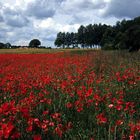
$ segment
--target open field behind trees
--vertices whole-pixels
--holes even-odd
[[[0,49],[0,54],[31,54],[46,53],[50,53],[61,52],[76,51],[89,51],[92,50],[90,51],[99,50],[101,49],[57,49],[55,48],[51,49],[47,49],[33,48],[19,48],[17,49]]]
[[[17,53],[22,54],[32,54],[41,53],[45,53],[60,52],[64,50],[54,49],[44,49],[30,48],[19,48],[17,49],[0,49],[0,54],[19,54]]]
[[[112,140],[140,140],[140,57],[139,53],[131,53],[115,51],[78,51],[80,50],[64,52],[48,53],[44,54],[18,54],[23,52],[20,50],[16,51],[17,54],[0,54],[0,139],[17,139],[21,140],[25,139],[42,140]],[[14,49],[12,53],[16,53]],[[26,50],[29,53],[30,49]],[[33,53],[32,48],[30,53]]]

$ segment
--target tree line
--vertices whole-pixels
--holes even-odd
[[[12,45],[9,43],[4,43],[0,42],[0,49],[6,49],[19,48],[45,48],[43,49],[47,48],[45,49],[51,49],[51,47],[41,46],[41,41],[38,39],[33,39],[29,42],[28,46]]]
[[[127,49],[131,52],[134,51],[138,51],[140,48],[140,17],[137,17],[131,20],[124,20],[116,22],[116,25],[112,26],[104,24],[93,24],[95,25],[90,24],[86,26],[82,25],[81,25],[76,33],[70,32],[72,33],[66,32],[60,32],[58,33],[54,43],[57,47],[67,48],[71,47],[74,48],[79,46],[79,45],[83,48],[92,48],[96,46],[101,46],[101,49],[106,50],[120,50]]]

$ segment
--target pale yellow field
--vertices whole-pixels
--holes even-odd
[[[91,50],[96,50],[94,49],[40,49],[34,48],[36,49],[32,48],[19,48],[17,49],[0,49],[0,54],[29,54],[44,53],[51,53],[60,52],[75,51]]]

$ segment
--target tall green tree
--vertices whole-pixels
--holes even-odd
[[[61,47],[64,43],[63,37],[62,36],[62,32],[59,32],[57,35],[55,42],[55,44],[57,47]]]
[[[5,48],[5,44],[1,42],[0,43],[0,49],[4,49]]]
[[[41,44],[40,40],[36,39],[34,39],[29,42],[29,47],[32,48],[39,48],[39,47]]]
[[[5,46],[7,48],[11,48],[11,44],[10,43],[6,43]]]
[[[84,48],[86,47],[86,33],[85,35],[86,31],[86,28],[82,25],[81,25],[78,30],[78,41],[80,45],[81,43],[81,47]]]
[[[139,42],[140,34],[140,17],[136,17],[135,19],[131,20],[124,20],[116,22],[116,25],[111,26],[99,24],[93,24],[95,25],[90,24],[86,26],[81,25],[78,30],[77,33],[68,33],[70,32],[64,33],[66,32],[61,33],[61,32],[57,34],[57,37],[55,41],[55,45],[59,47],[62,46],[64,49],[66,45],[68,48],[69,46],[73,46],[73,48],[79,44],[84,48],[87,47],[91,47],[91,48],[95,45],[99,45],[103,48],[101,49],[108,49],[106,50],[113,49],[118,49],[120,50],[125,49],[129,49],[130,53],[132,51],[138,51],[140,47],[140,40]]]
[[[140,48],[140,25],[136,25],[131,27],[126,31],[126,35],[127,37],[125,41],[125,42],[129,49],[129,53],[130,52],[138,51]]]

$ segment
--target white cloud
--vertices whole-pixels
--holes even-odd
[[[44,20],[39,21],[41,20],[39,20],[36,24],[38,25],[34,25],[40,28],[51,28],[55,26],[55,22],[52,18],[48,18]]]
[[[62,24],[58,23],[52,18],[48,18],[44,20],[41,20],[35,21],[34,26],[36,28],[41,29],[39,28],[46,30],[46,29],[49,30],[57,32],[61,31],[64,32],[76,32],[77,30],[80,26],[80,24],[71,24],[73,25],[66,24]]]

